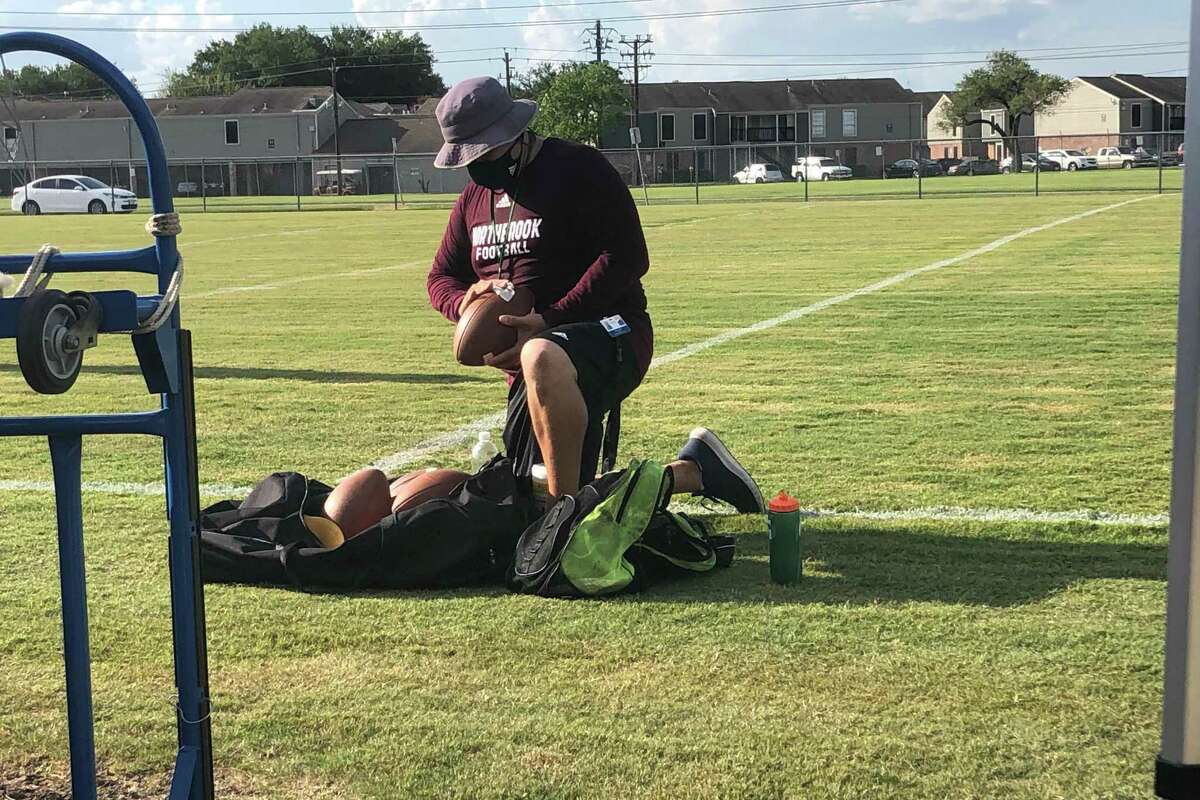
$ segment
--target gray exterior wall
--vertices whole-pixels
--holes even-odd
[[[157,121],[169,159],[284,159],[311,154],[320,143],[316,137],[332,134],[332,112],[330,108],[327,121],[320,112],[296,112],[283,114],[177,117],[161,116]],[[21,123],[22,140],[16,158],[38,161],[106,161],[112,159],[144,159],[144,153],[140,136],[130,119],[31,120]],[[232,146],[225,143],[225,123],[229,119],[239,123],[240,143]]]

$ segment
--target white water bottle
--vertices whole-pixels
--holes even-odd
[[[498,449],[493,441],[491,432],[487,431],[479,432],[478,440],[472,449],[471,454],[471,463],[473,472],[477,472],[490,462],[494,458],[498,455]]]

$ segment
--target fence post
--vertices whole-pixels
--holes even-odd
[[[398,210],[399,204],[398,196],[399,178],[397,167],[397,156],[394,147],[392,155],[393,192],[393,206],[394,210]]]
[[[811,141],[806,144],[806,154],[804,163],[801,168],[801,174],[803,178],[804,190],[804,201],[809,202],[809,184],[807,168],[809,163],[808,159],[811,157]]]
[[[919,153],[914,158],[916,165],[918,191],[918,199],[923,199],[923,165]],[[910,143],[910,153],[913,147]]]
[[[301,200],[300,177],[300,157],[297,155],[294,161],[293,168],[293,186],[295,194],[297,212],[302,210]]]
[[[202,196],[202,210],[205,214],[207,211],[207,192],[206,169],[205,159],[201,158],[201,172],[200,181]]]
[[[115,209],[115,166],[113,160],[109,159],[109,173],[110,201]]]
[[[695,188],[695,202],[697,206],[700,203],[699,157],[699,149],[694,147],[693,160],[693,173]]]
[[[1040,161],[1040,141],[1035,137],[1034,141],[1035,149],[1035,161],[1034,165],[1035,177],[1035,184],[1034,189],[1035,197],[1040,196],[1040,174],[1041,170]]]
[[[1160,131],[1158,138],[1157,158],[1158,164],[1158,195],[1163,193],[1163,152],[1164,142],[1163,135]]]

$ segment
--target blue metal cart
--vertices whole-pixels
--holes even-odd
[[[190,333],[180,328],[177,295],[181,264],[176,241],[177,226],[164,147],[154,117],[136,88],[113,64],[85,46],[65,38],[44,33],[22,32],[0,35],[0,54],[33,50],[65,57],[95,72],[122,99],[140,133],[147,157],[154,221],[164,223],[154,230],[154,245],[131,251],[68,254],[51,251],[33,255],[0,256],[0,272],[23,273],[37,257],[44,280],[57,273],[127,272],[157,275],[159,295],[139,296],[134,291],[59,292],[39,283],[26,296],[0,298],[0,338],[15,338],[23,374],[36,391],[57,393],[68,389],[80,371],[83,352],[102,333],[129,333],[149,392],[161,397],[159,409],[133,413],[0,418],[0,436],[48,436],[56,499],[72,789],[75,800],[94,800],[97,792],[81,498],[81,438],[87,434],[139,434],[162,438],[169,528],[168,545],[179,746],[169,796],[173,800],[207,800],[213,796],[211,741],[203,585],[199,571],[197,527],[198,488]]]

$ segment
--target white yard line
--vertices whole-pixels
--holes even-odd
[[[994,251],[1019,239],[1098,214],[1113,210],[1159,196],[1150,195],[1103,206],[1013,233],[956,256],[902,272],[868,285],[785,313],[749,326],[730,330],[704,340],[699,341],[653,359],[650,368],[661,367],[690,357],[711,348],[751,334],[761,332],[857,298],[878,292],[922,274],[952,266]],[[504,411],[474,421],[455,430],[440,434],[412,448],[383,457],[369,465],[391,473],[437,452],[462,446],[471,441],[483,430],[491,430],[504,422]]]
[[[1060,511],[1042,511],[1024,508],[976,508],[935,506],[893,510],[850,509],[846,510],[802,509],[801,514],[806,517],[860,519],[902,522],[926,521],[1023,522],[1058,524],[1077,522],[1104,525],[1124,525],[1144,527],[1165,527],[1169,522],[1168,514],[1139,514],[1090,510]],[[165,497],[165,488],[162,483],[110,482],[83,482],[84,491],[102,494]],[[202,484],[200,488],[202,497],[217,499],[244,497],[252,487],[227,484]],[[18,491],[52,493],[54,489],[53,483],[48,481],[0,480],[0,492]],[[733,512],[723,507],[713,508],[694,501],[672,502],[672,510],[701,515],[729,515]]]
[[[820,509],[800,509],[803,517],[862,519],[905,522],[914,521],[962,521],[1010,523],[1023,522],[1058,524],[1077,522],[1105,525],[1127,525],[1145,527],[1165,527],[1169,522],[1169,514],[1141,514],[1083,509],[1071,511],[1046,511],[1024,508],[981,508],[932,506],[893,510],[848,509],[844,510]],[[697,501],[672,502],[672,510],[684,513],[730,515],[732,510],[710,508]]]

